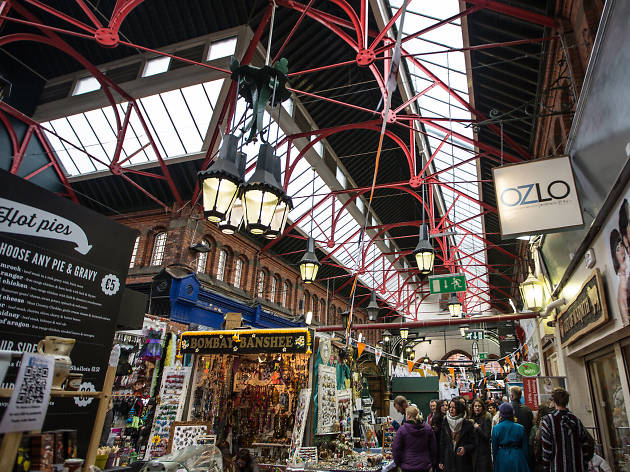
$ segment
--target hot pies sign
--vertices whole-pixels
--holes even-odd
[[[249,330],[227,331],[197,332],[184,332],[181,336],[181,353],[213,353],[217,354],[238,353],[242,354],[267,352],[290,353],[310,353],[310,333],[307,329],[271,330]]]

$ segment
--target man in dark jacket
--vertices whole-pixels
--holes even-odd
[[[397,430],[405,423],[406,419],[406,409],[408,408],[409,404],[407,400],[404,396],[395,396],[394,402],[393,400],[394,407],[398,413],[402,414],[402,419],[400,423],[395,420],[392,421],[392,424],[395,430]]]
[[[533,425],[533,413],[529,407],[521,403],[522,389],[518,386],[512,386],[510,389],[510,397],[511,403],[517,423],[521,425],[525,428],[527,436],[528,438]]]
[[[396,465],[401,468],[403,472],[428,472],[437,462],[437,445],[435,435],[432,429],[427,422],[422,421],[417,408],[413,406],[409,406],[406,411],[406,419],[405,423],[401,425],[396,434],[392,447],[393,458]]]

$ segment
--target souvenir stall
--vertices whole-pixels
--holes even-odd
[[[241,448],[248,448],[255,455],[260,466],[264,468],[287,464],[293,441],[293,450],[302,445],[311,397],[309,371],[311,352],[311,332],[304,328],[289,329],[247,329],[228,331],[184,332],[181,337],[181,353],[194,354],[192,362],[193,377],[188,395],[188,409],[186,420],[178,425],[204,425],[204,435],[214,436],[219,444],[226,441],[232,453]]]
[[[119,345],[121,353],[116,372],[112,393],[112,421],[105,433],[102,446],[108,446],[109,456],[109,465],[124,463],[143,458],[154,434],[151,433],[156,412],[162,410],[157,401],[158,395],[164,389],[166,374],[173,364],[178,334],[185,329],[185,325],[154,316],[146,315],[141,330],[116,332],[114,339],[115,344]],[[165,396],[160,394],[163,404]]]

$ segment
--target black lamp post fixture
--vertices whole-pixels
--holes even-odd
[[[315,244],[313,238],[309,237],[307,241],[307,246],[306,251],[302,257],[299,264],[301,277],[305,284],[310,284],[316,279],[318,271],[321,265],[315,253]]]
[[[217,160],[206,170],[198,173],[202,186],[204,215],[209,221],[217,223],[224,219],[231,209],[239,194],[239,187],[244,182],[245,162],[244,154],[237,152],[238,137],[232,134],[225,134]]]
[[[431,360],[428,355],[429,354],[425,354],[425,356],[423,357],[421,362],[425,364],[431,364]]]
[[[462,313],[462,305],[456,293],[454,291],[450,296],[448,303],[448,309],[452,318],[459,318]]]
[[[368,317],[369,321],[374,321],[377,319],[380,309],[380,308],[377,301],[376,292],[372,290],[370,301],[366,309],[368,314]]]
[[[382,339],[384,344],[387,345],[390,343],[392,334],[387,330],[384,330],[382,334]]]
[[[342,324],[345,330],[348,326],[348,324],[350,316],[350,311],[345,311],[340,314],[341,318]]]
[[[426,275],[432,272],[434,263],[435,251],[432,246],[429,239],[428,227],[425,223],[420,226],[420,231],[419,240],[417,245],[413,252],[416,260],[416,263],[421,275]]]
[[[245,222],[249,231],[256,235],[263,235],[270,227],[273,216],[279,201],[287,198],[280,184],[275,171],[277,158],[274,153],[273,146],[268,143],[261,143],[255,171],[247,183],[243,187],[243,195]]]
[[[403,341],[407,341],[409,331],[408,328],[400,328],[400,336]]]

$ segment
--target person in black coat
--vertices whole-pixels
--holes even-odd
[[[441,432],[442,425],[445,420],[445,416],[447,412],[448,408],[448,403],[444,400],[438,400],[436,410],[434,414],[433,414],[429,423],[434,432],[436,438],[438,451],[440,450]]]
[[[514,411],[514,415],[516,418],[516,422],[524,427],[528,438],[533,425],[533,413],[529,407],[521,403],[522,389],[518,386],[512,386],[510,389],[510,398],[512,407]]]
[[[475,443],[476,445],[474,455],[474,472],[492,472],[492,465],[490,441],[492,428],[492,420],[490,414],[486,411],[484,403],[481,399],[477,398],[472,402],[472,421],[475,433]]]
[[[448,472],[470,472],[473,468],[473,454],[475,447],[475,434],[473,424],[465,418],[466,414],[466,408],[460,401],[450,401],[449,406],[449,410],[443,423],[441,431],[440,452],[440,458],[439,469]]]

